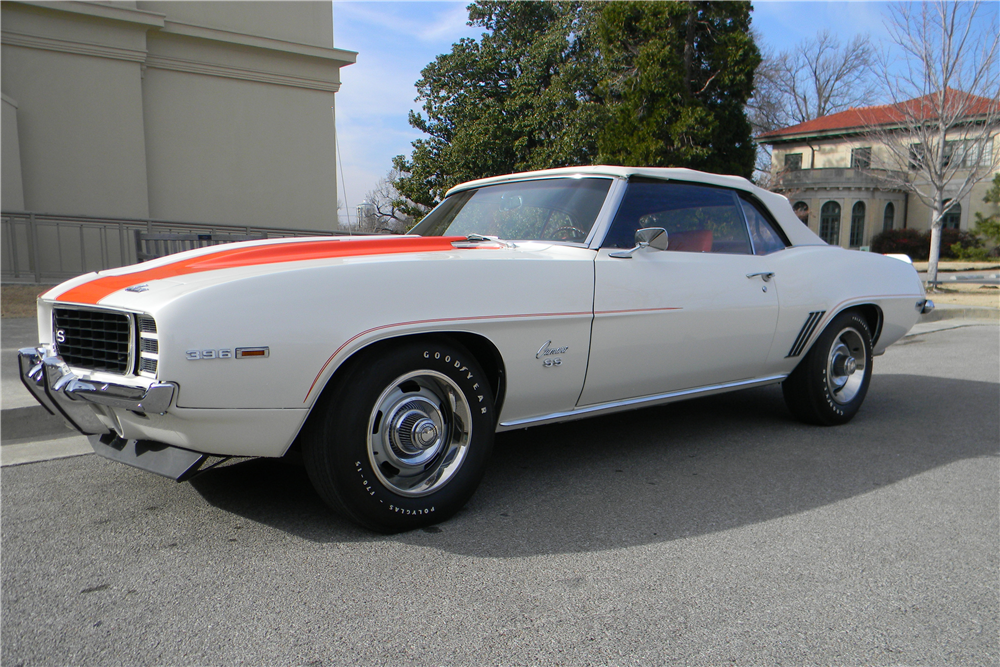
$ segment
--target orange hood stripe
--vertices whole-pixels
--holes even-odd
[[[454,250],[453,242],[462,241],[465,237],[399,237],[395,238],[367,238],[293,242],[224,249],[218,252],[179,260],[168,264],[121,275],[99,276],[87,283],[71,288],[54,298],[60,301],[96,305],[102,299],[120,290],[133,285],[200,272],[277,263],[358,256]]]

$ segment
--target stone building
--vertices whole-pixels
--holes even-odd
[[[876,234],[889,229],[912,228],[923,231],[930,228],[931,211],[915,196],[890,181],[919,179],[919,173],[905,165],[893,164],[897,169],[884,169],[891,161],[889,152],[874,139],[870,127],[891,126],[894,121],[893,109],[890,105],[851,109],[759,135],[757,141],[772,146],[771,189],[788,197],[799,216],[809,227],[829,243],[849,248],[868,247]],[[982,201],[991,183],[991,175],[976,186],[947,213],[943,223],[945,227],[967,230],[974,225],[975,213],[989,215],[997,212],[996,207]],[[973,145],[957,138],[946,142],[947,147],[954,143],[953,159],[963,160],[962,168],[994,163],[993,157],[1000,148],[1000,126],[995,126],[987,140]],[[973,110],[997,103],[983,98],[974,98]],[[921,104],[922,97],[902,104]],[[914,141],[904,136],[897,136],[901,142]],[[919,144],[911,144],[910,151],[919,150]],[[977,116],[970,113],[969,120],[975,123]]]

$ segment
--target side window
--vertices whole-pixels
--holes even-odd
[[[751,246],[736,194],[730,190],[709,186],[635,178],[629,180],[628,188],[602,247],[633,248],[635,230],[648,227],[663,227],[668,233],[668,251],[751,254]]]
[[[741,195],[741,202],[753,243],[755,255],[766,255],[786,248],[788,244],[778,226],[760,203],[753,201],[747,197]]]

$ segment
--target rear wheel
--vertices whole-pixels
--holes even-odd
[[[782,384],[783,394],[787,405],[795,416],[805,422],[824,425],[846,424],[854,417],[864,400],[869,386],[872,370],[872,349],[871,336],[866,320],[858,312],[848,311],[835,316],[794,371]]]
[[[408,341],[364,355],[350,364],[317,404],[303,443],[303,455],[311,481],[327,503],[360,524],[383,533],[406,530],[445,520],[464,506],[481,480],[492,446],[495,427],[493,396],[485,375],[470,353],[457,345],[428,339],[424,341]]]

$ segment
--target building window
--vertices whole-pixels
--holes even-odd
[[[961,208],[960,204],[956,203],[951,208],[947,210],[942,219],[942,229],[960,229]],[[944,204],[947,206],[951,199],[945,200]]]
[[[851,220],[850,240],[849,243],[850,247],[859,247],[863,244],[864,234],[865,216],[866,208],[864,203],[859,201],[853,206]]]
[[[991,158],[993,141],[992,137],[985,140],[960,140],[946,141],[943,153],[944,164],[949,165],[953,163],[962,168],[974,168],[980,166],[986,166]]]
[[[798,201],[793,206],[793,211],[803,224],[808,226],[809,214],[809,205],[803,201]]]
[[[911,144],[909,148],[909,170],[914,171],[921,169],[924,161],[925,153],[924,148],[922,144]]]
[[[894,224],[894,203],[888,202],[885,207],[883,222],[883,232],[892,231]]]
[[[820,232],[820,237],[827,243],[831,245],[839,245],[839,232],[841,209],[840,205],[836,202],[832,201],[828,201],[821,207]]]
[[[795,170],[801,170],[802,166],[802,153],[792,153],[784,155],[784,165],[785,169],[790,171]]]
[[[851,155],[851,169],[869,169],[871,164],[872,147],[853,148]]]

